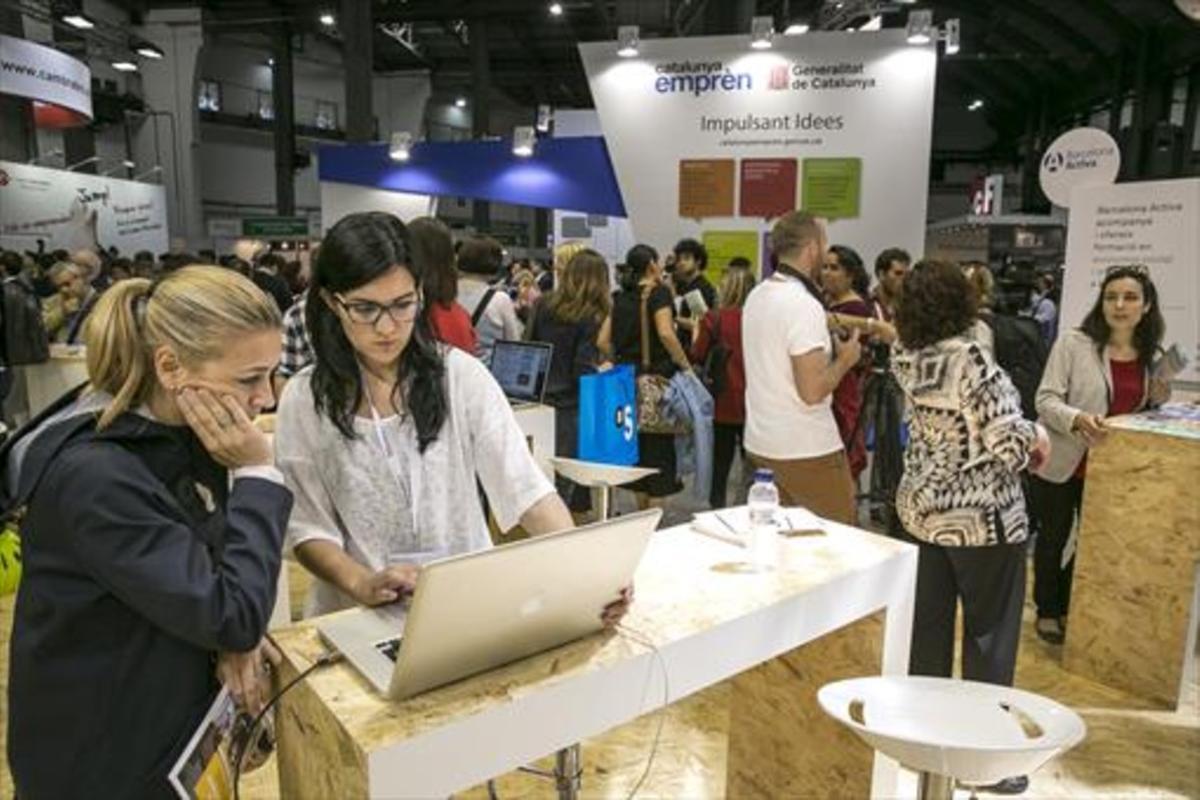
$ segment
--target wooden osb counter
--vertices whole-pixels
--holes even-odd
[[[1089,455],[1064,661],[1067,670],[1169,708],[1175,709],[1188,666],[1193,662],[1196,638],[1197,566],[1200,561],[1200,417],[1184,406],[1112,420],[1113,432]]]
[[[828,796],[895,795],[896,770],[891,762],[873,758],[869,749],[818,711],[814,693],[825,681],[857,675],[906,672],[918,551],[910,545],[831,523],[825,535],[779,541],[778,566],[771,572],[748,574],[737,566],[746,551],[678,527],[656,533],[636,576],[637,600],[624,625],[637,636],[620,633],[597,635],[397,704],[379,695],[345,662],[317,671],[283,698],[278,722],[280,793],[287,798],[372,797],[445,797],[723,681],[732,680],[728,796],[779,796],[800,791]],[[326,650],[310,622],[274,633],[286,657],[279,680],[288,681]]]

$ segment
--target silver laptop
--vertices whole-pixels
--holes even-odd
[[[347,658],[380,692],[398,701],[600,631],[602,610],[631,581],[662,512],[656,509],[429,563],[421,572],[410,604],[343,612],[317,624],[321,636]]]
[[[506,340],[497,340],[493,346],[489,368],[510,402],[515,407],[540,404],[543,400],[554,348],[549,343]]]

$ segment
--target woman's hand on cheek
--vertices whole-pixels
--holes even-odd
[[[235,398],[229,395],[217,396],[207,389],[184,388],[179,394],[177,401],[184,418],[213,458],[227,468],[234,469],[241,467],[269,465],[273,463],[273,449],[269,438],[255,426]]]

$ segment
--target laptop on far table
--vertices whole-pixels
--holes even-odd
[[[548,343],[507,340],[499,340],[494,343],[489,366],[490,370],[514,408],[539,404],[543,402],[554,347]]]

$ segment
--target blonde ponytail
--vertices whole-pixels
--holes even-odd
[[[91,389],[113,396],[97,424],[101,430],[122,414],[147,402],[157,383],[152,357],[157,347],[168,345],[186,367],[221,357],[231,340],[255,332],[282,328],[281,316],[277,305],[250,280],[228,269],[209,266],[190,266],[172,272],[157,283],[144,279],[132,279],[116,283],[101,297],[85,323],[84,338],[87,348],[87,365]]]
[[[153,385],[150,353],[140,329],[138,316],[152,286],[148,279],[131,279],[116,283],[102,295],[85,321],[84,340],[87,350],[87,369],[92,390],[108,394],[114,397],[100,417],[98,427],[104,429],[120,414],[145,402]]]

